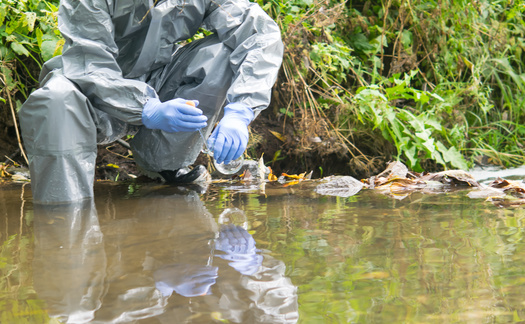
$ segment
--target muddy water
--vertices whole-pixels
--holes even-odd
[[[499,208],[486,201],[468,199],[466,190],[435,194],[414,193],[401,200],[381,195],[371,190],[363,190],[354,196],[346,198],[319,195],[304,186],[264,188],[222,184],[212,185],[204,194],[191,189],[152,185],[124,185],[96,184],[96,199],[78,204],[51,206],[32,205],[30,185],[16,184],[0,185],[0,272],[0,323],[58,323],[348,323],[503,323],[525,321],[525,208]]]

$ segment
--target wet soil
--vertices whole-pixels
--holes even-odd
[[[294,134],[293,124],[281,117],[270,108],[261,113],[251,125],[252,141],[247,151],[249,156],[254,159],[258,159],[263,156],[266,164],[271,167],[275,174],[287,173],[294,174],[313,171],[313,178],[335,174],[355,176],[359,178],[367,175],[352,171],[347,158],[342,157],[334,153],[321,156],[315,149],[301,152],[298,148],[297,138]],[[96,174],[96,180],[127,180],[141,174],[133,160],[131,152],[124,143],[115,142],[110,145],[98,146]],[[3,125],[0,130],[0,153],[1,161],[8,165],[17,164],[25,168],[26,164],[19,150],[15,129],[12,124]],[[209,162],[206,156],[200,155],[195,164],[207,165]],[[273,134],[282,134],[281,140]]]

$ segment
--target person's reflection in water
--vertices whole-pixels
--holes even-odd
[[[170,265],[164,266],[154,272],[154,276],[157,289],[165,296],[170,297],[174,291],[184,297],[190,297],[203,296],[209,293],[211,286],[215,284],[218,273],[218,268],[209,266],[200,266],[179,264]]]
[[[40,298],[46,301],[49,306],[48,315],[65,323],[87,323],[93,320],[96,312],[101,306],[104,293],[104,282],[106,274],[106,255],[104,250],[103,239],[93,201],[88,200],[67,205],[50,206],[46,205],[34,205],[34,213],[35,245],[33,266],[34,278],[34,286]]]
[[[245,228],[234,224],[222,224],[220,230],[219,235],[215,245],[216,250],[224,252],[224,254],[219,254],[218,257],[230,261],[229,265],[243,275],[253,275],[258,271],[262,263],[263,258],[259,253],[255,245],[255,241]]]
[[[39,236],[50,239],[53,244],[38,239],[34,265],[47,271],[39,275],[38,294],[50,304],[50,314],[68,322],[130,323],[153,317],[155,322],[168,323],[213,323],[212,314],[219,314],[220,319],[236,323],[293,323],[297,321],[298,313],[296,288],[284,274],[284,263],[261,253],[255,246],[255,241],[245,227],[230,223],[218,225],[195,191],[180,192],[177,188],[169,187],[151,192],[145,196],[122,201],[114,201],[116,209],[99,207],[99,211],[114,210],[100,215],[100,226],[104,235],[104,246],[93,205],[72,208],[71,216],[52,214],[37,221]]]
[[[216,253],[219,258],[229,261],[228,265],[241,274],[238,286],[232,285],[227,281],[218,283],[220,291],[217,302],[224,318],[236,323],[296,323],[298,319],[297,289],[285,275],[285,264],[281,261],[273,258],[267,254],[263,257],[260,251],[256,249],[256,242],[246,229],[247,223],[239,224],[247,218],[242,210],[235,208],[225,210],[219,218],[220,226],[220,233],[215,243],[216,250],[223,253]]]

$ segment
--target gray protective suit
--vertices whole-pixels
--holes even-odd
[[[31,95],[21,108],[19,115],[23,138],[29,156],[34,200],[41,202],[72,201],[92,196],[97,144],[109,143],[127,135],[135,135],[131,143],[135,160],[143,169],[151,171],[173,170],[193,164],[203,144],[198,132],[167,133],[160,130],[149,130],[142,125],[142,110],[147,100],[156,97],[163,101],[178,98],[200,101],[199,107],[208,118],[208,128],[203,130],[207,136],[219,117],[225,102],[241,102],[254,109],[255,114],[269,105],[272,88],[282,61],[283,47],[278,26],[257,4],[242,0],[61,0],[59,12],[59,28],[66,41],[62,55],[54,58],[46,63],[40,77],[41,87]],[[184,45],[200,28],[212,31],[211,35]]]

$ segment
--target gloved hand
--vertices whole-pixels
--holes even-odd
[[[163,102],[156,98],[152,98],[147,101],[144,107],[142,114],[142,121],[145,127],[152,129],[159,129],[168,132],[191,132],[196,131],[206,126],[207,117],[203,115],[202,110],[187,104],[185,99],[179,98]],[[198,101],[194,100],[195,104],[198,105]]]
[[[224,109],[224,116],[219,123],[213,132],[210,137],[210,142],[215,141],[213,154],[217,163],[223,163],[227,164],[231,161],[236,159],[242,155],[247,146],[249,137],[248,126],[255,116],[251,108],[241,103],[229,103]]]

